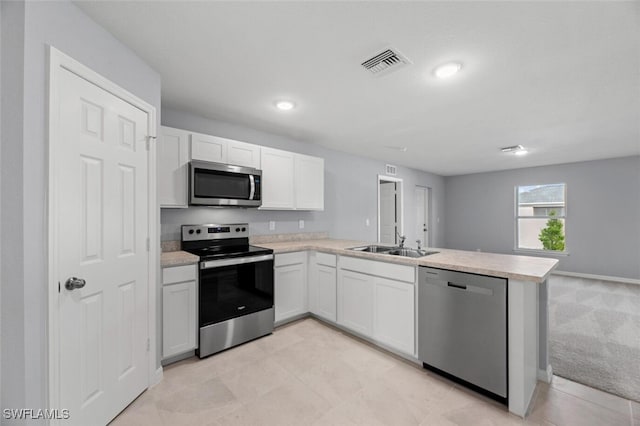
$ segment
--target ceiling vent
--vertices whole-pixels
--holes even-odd
[[[386,164],[385,167],[385,171],[386,175],[393,176],[395,176],[397,173],[397,167],[394,165]]]
[[[384,75],[410,64],[412,62],[395,49],[390,48],[363,62],[361,65],[372,74],[378,76]]]

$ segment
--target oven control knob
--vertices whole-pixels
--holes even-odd
[[[196,234],[200,234],[201,232],[200,228],[199,230],[198,228],[196,231]]]
[[[244,226],[242,229],[242,232],[245,232],[246,230],[246,229]]]
[[[235,230],[236,232],[240,232],[240,228],[236,228]]]
[[[192,229],[188,231],[189,234],[193,234],[194,232],[194,230]]]

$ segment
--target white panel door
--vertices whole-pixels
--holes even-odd
[[[260,146],[232,140],[228,140],[227,146],[228,156],[227,160],[229,164],[260,169]]]
[[[262,147],[261,152],[262,182],[262,202],[261,209],[279,209],[286,210],[294,209],[295,205],[294,194],[294,153],[280,150]]]
[[[378,277],[374,277],[374,314],[373,335],[374,339],[409,355],[414,355],[415,351],[414,316],[415,309],[414,304],[414,285]]]
[[[200,160],[221,163],[227,163],[227,158],[228,140],[224,138],[203,134],[193,133],[191,135],[191,160]]]
[[[429,228],[428,230],[429,218],[428,216],[429,212],[429,189],[425,187],[416,186],[415,193],[416,215],[416,234],[421,241],[421,245],[425,247],[429,246]]]
[[[291,318],[297,315],[307,312],[307,296],[306,291],[307,287],[306,270],[305,264],[295,264],[291,265],[275,267],[274,286],[275,316],[275,322]]]
[[[57,88],[60,102],[50,113],[58,119],[60,143],[56,148],[52,176],[58,189],[52,214],[55,220],[57,278],[62,288],[58,294],[59,318],[59,360],[60,406],[70,410],[71,418],[64,423],[71,425],[106,424],[144,390],[148,384],[147,337],[148,269],[149,255],[146,245],[148,221],[148,154],[146,147],[148,114],[66,70],[61,70]],[[72,276],[85,280],[84,287],[71,290],[65,289],[65,281]]]
[[[372,337],[373,309],[373,280],[370,276],[356,272],[341,270],[339,272],[337,298],[338,296],[338,312],[337,323],[365,336]]]
[[[316,314],[332,322],[336,322],[336,311],[337,283],[336,268],[323,265],[317,265],[316,274],[316,295],[315,304]]]
[[[305,210],[324,210],[324,159],[322,158],[299,154],[295,154],[295,205],[296,209]]]
[[[158,199],[161,207],[179,207],[184,208],[188,207],[188,191],[189,131],[162,126],[158,143],[158,165],[157,169],[158,173]]]

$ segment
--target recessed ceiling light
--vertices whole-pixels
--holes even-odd
[[[281,100],[283,101],[277,101],[275,105],[280,110],[284,111],[288,111],[294,108],[295,107],[295,103],[291,101]]]
[[[437,77],[442,79],[450,77],[456,74],[461,69],[462,65],[456,62],[451,62],[439,66],[434,69],[434,75]]]
[[[513,146],[505,147],[501,148],[501,151],[505,153],[512,153],[516,155],[524,155],[528,153],[528,151],[521,145],[517,145]]]

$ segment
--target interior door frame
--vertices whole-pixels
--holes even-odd
[[[403,179],[384,175],[377,175],[376,187],[377,195],[377,241],[380,242],[381,233],[380,232],[380,182],[383,181],[395,182],[400,184],[400,189],[395,191],[400,192],[400,200],[399,207],[397,204],[396,207],[397,211],[400,218],[400,230],[398,231],[400,235],[404,235],[404,190]]]
[[[59,293],[57,275],[58,255],[55,248],[60,237],[57,233],[57,204],[59,189],[56,180],[58,147],[60,143],[59,124],[59,116],[53,113],[57,107],[60,96],[58,86],[63,70],[69,71],[143,111],[148,114],[147,130],[149,139],[156,140],[156,108],[148,103],[52,46],[47,45],[49,67],[48,74],[48,108],[47,112],[48,140],[48,220],[48,267],[47,271],[48,315],[47,333],[48,345],[48,376],[47,399],[50,408],[60,408],[60,362],[59,307],[57,302]],[[149,339],[147,384],[148,388],[162,379],[162,367],[156,368],[157,349],[156,310],[157,277],[159,269],[158,233],[159,225],[159,209],[157,204],[156,183],[156,145],[148,139],[148,210],[149,214],[148,221],[148,309],[147,338]]]

